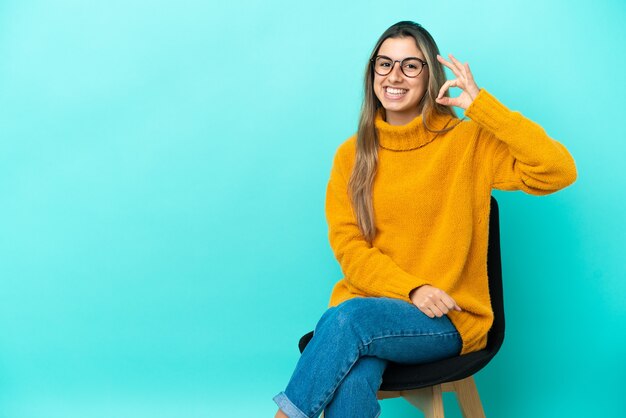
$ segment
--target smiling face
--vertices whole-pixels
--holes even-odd
[[[375,94],[386,111],[386,122],[392,125],[404,125],[408,123],[421,113],[421,107],[417,106],[427,90],[429,73],[428,66],[425,66],[420,74],[413,78],[407,77],[401,70],[399,62],[394,64],[392,71],[384,76],[374,73],[374,80],[373,85]],[[408,57],[416,57],[426,62],[425,57],[417,47],[415,40],[411,36],[402,38],[388,38],[381,45],[377,55],[386,56],[394,60],[402,60]]]

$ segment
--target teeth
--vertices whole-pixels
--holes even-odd
[[[387,87],[386,90],[389,94],[393,94],[397,95],[404,94],[408,91],[405,89],[400,89]]]

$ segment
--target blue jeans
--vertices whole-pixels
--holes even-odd
[[[273,398],[280,409],[291,418],[316,418],[325,410],[325,418],[374,418],[380,415],[377,393],[388,361],[407,364],[423,363],[458,355],[462,347],[462,341],[458,332],[447,316],[430,318],[409,302],[390,298],[357,297],[330,308],[323,314],[315,328],[314,336],[305,349],[285,390]]]

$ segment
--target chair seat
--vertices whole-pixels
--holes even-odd
[[[390,361],[383,375],[383,381],[380,387],[381,391],[398,391],[418,389],[439,384],[460,380],[473,375],[484,367],[496,353],[486,349],[463,355],[424,364],[410,365],[391,362]]]

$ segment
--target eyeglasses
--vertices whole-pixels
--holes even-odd
[[[386,56],[379,55],[370,60],[373,64],[373,68],[376,74],[383,76],[390,74],[394,67],[396,62],[400,62],[400,69],[405,76],[412,78],[419,76],[423,69],[427,64],[426,62],[416,57],[408,57],[401,60],[393,60]]]

